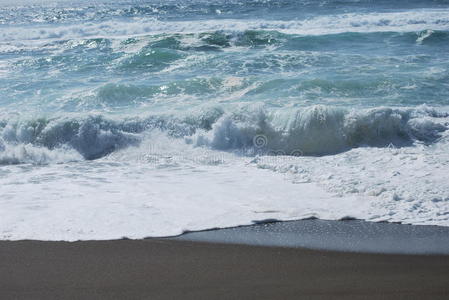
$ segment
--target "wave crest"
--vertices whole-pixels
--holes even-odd
[[[210,19],[195,21],[164,21],[149,17],[145,18],[136,18],[131,21],[109,20],[98,23],[94,22],[89,22],[82,24],[61,24],[57,26],[50,24],[37,25],[30,28],[23,25],[12,25],[2,29],[1,37],[5,41],[46,40],[61,40],[100,37],[126,37],[151,34],[182,33],[199,33],[220,31],[231,32],[240,32],[257,30],[276,31],[288,34],[311,35],[336,34],[347,32],[415,32],[429,29],[447,31],[449,27],[448,9],[430,9],[426,10],[414,10],[398,12],[370,13],[349,13],[318,16],[302,20],[272,20],[254,19],[250,20],[230,19]]]
[[[215,123],[210,131],[200,131],[189,141],[198,146],[208,146],[219,150],[250,149],[254,148],[253,140],[256,135],[264,135],[267,139],[265,149],[280,151],[285,154],[300,150],[305,155],[320,155],[333,154],[361,146],[384,147],[392,145],[399,147],[412,145],[415,141],[430,143],[435,142],[447,128],[443,125],[428,118],[416,118],[417,112],[412,109],[379,108],[359,111],[350,111],[340,108],[318,105],[303,109],[299,109],[293,112],[268,114],[262,110],[250,115],[234,114],[229,114],[222,117]]]
[[[437,142],[447,128],[447,119],[449,115],[424,107],[415,109],[379,108],[360,110],[348,110],[331,106],[317,105],[300,109],[284,111],[276,110],[267,110],[263,107],[225,110],[219,106],[179,115],[156,115],[144,117],[129,117],[122,119],[115,119],[99,115],[79,118],[69,117],[48,119],[42,118],[33,120],[0,122],[0,163],[17,163],[25,161],[49,161],[54,156],[47,151],[65,152],[69,149],[75,151],[85,159],[97,159],[123,148],[139,145],[145,138],[145,133],[157,129],[174,138],[183,138],[187,143],[219,150],[234,151],[249,154],[259,151],[284,154],[297,153],[304,155],[322,155],[333,154],[362,146],[379,147],[388,147],[392,145],[397,147],[410,146],[417,142],[428,144]],[[254,141],[259,135],[264,139],[264,143],[255,145]],[[73,159],[73,153],[66,158]],[[64,157],[58,154],[54,157]]]

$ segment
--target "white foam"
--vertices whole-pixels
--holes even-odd
[[[73,149],[62,148],[50,150],[48,148],[35,146],[30,144],[20,144],[16,145],[4,144],[0,139],[0,165],[23,164],[43,165],[53,163],[64,163],[82,160],[82,156]]]
[[[9,166],[3,170],[10,172],[7,177],[0,177],[1,192],[0,239],[26,239],[59,240],[113,239],[123,237],[136,238],[176,235],[184,231],[249,224],[254,220],[271,219],[295,219],[313,216],[333,219],[343,218],[356,202],[363,206],[365,201],[352,196],[335,202],[333,198],[313,184],[303,185],[292,184],[275,173],[245,165],[245,161],[237,157],[223,156],[224,160],[221,164],[212,166],[198,162],[181,160],[169,162],[175,158],[153,154],[160,159],[154,165],[153,160],[119,160],[120,155],[100,161],[63,165],[50,165],[46,167],[23,170],[21,166]],[[365,217],[362,213],[357,217]]]
[[[318,158],[303,157],[299,158],[286,158],[282,161],[267,157],[257,159],[254,164],[263,169],[270,169],[276,172],[288,174],[292,182],[315,182],[328,192],[340,197],[345,197],[352,194],[361,197],[373,197],[370,210],[372,214],[367,220],[398,222],[414,224],[438,225],[449,226],[449,185],[446,177],[449,172],[449,145],[445,143],[434,147],[421,146],[400,149],[392,148],[359,148],[337,155]],[[359,210],[355,206],[354,211]]]

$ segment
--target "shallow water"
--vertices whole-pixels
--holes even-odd
[[[399,224],[366,222],[358,220],[334,221],[313,219],[315,220],[303,220],[287,222],[275,222],[215,230],[210,230],[198,232],[189,232],[174,238],[179,240],[202,241],[218,243],[244,244],[261,246],[296,247],[351,252],[403,254],[449,254],[449,228],[438,226],[412,226]]]

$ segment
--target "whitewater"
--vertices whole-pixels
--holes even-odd
[[[95,1],[0,1],[0,239],[81,240],[173,236],[188,231],[244,225],[269,220],[294,220],[308,218],[336,220],[352,218],[410,224],[449,226],[449,1],[403,1],[333,0],[327,1],[261,0]]]

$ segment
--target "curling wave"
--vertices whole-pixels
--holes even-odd
[[[320,105],[316,105],[300,109],[285,111],[267,110],[263,107],[226,110],[220,107],[188,113],[182,116],[164,115],[115,119],[101,115],[78,118],[68,117],[22,121],[14,120],[4,121],[0,129],[0,163],[45,162],[52,160],[61,161],[61,155],[51,156],[49,151],[69,153],[67,149],[74,150],[85,159],[97,159],[126,147],[139,145],[145,137],[145,133],[157,129],[174,138],[183,138],[186,142],[195,146],[203,146],[218,150],[235,151],[246,154],[255,153],[253,149],[264,150],[274,150],[281,154],[301,153],[303,155],[330,155],[362,146],[377,147],[399,147],[410,146],[417,142],[427,144],[436,143],[447,129],[448,114],[425,107],[413,109],[385,108],[377,108],[361,110],[352,110]],[[254,141],[259,135],[266,139],[262,145],[256,145]],[[77,159],[71,151],[68,160]],[[39,154],[33,154],[39,149]]]
[[[254,147],[254,136],[263,136],[266,140],[263,146],[267,149],[287,154],[299,151],[305,155],[320,155],[333,154],[362,146],[383,147],[394,146],[399,147],[412,145],[414,142],[433,143],[441,137],[441,133],[447,130],[446,126],[431,119],[436,117],[447,118],[447,114],[425,109],[407,109],[379,108],[357,111],[319,105],[293,111],[268,113],[262,111],[252,114],[236,114],[226,115],[221,118],[213,125],[212,130],[198,132],[191,141],[197,145],[206,145],[216,149],[224,150],[237,149],[249,149]]]

